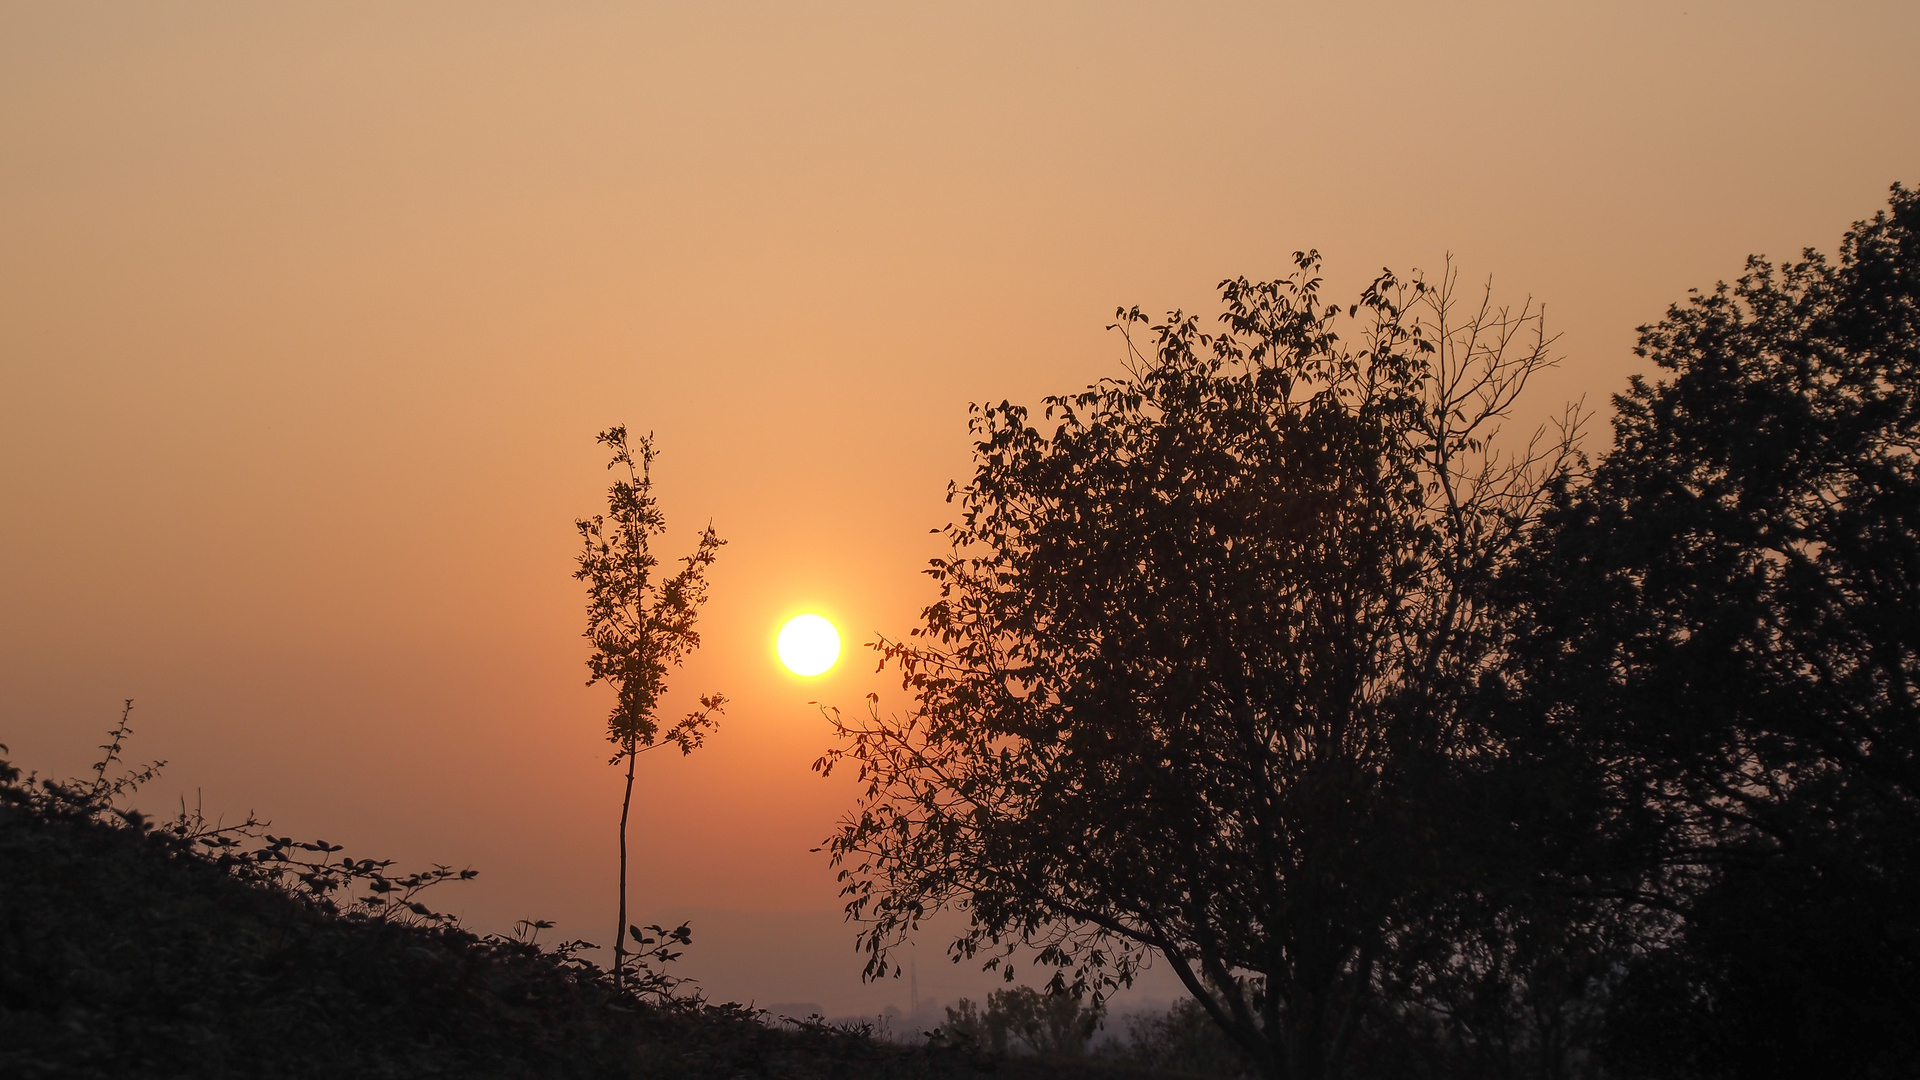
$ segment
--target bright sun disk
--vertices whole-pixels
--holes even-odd
[[[795,674],[811,677],[824,673],[834,665],[840,653],[840,638],[834,626],[824,617],[814,614],[803,614],[790,619],[782,628],[777,636],[776,650],[781,662]]]

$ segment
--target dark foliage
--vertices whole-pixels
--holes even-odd
[[[123,721],[93,779],[63,784],[39,781],[0,759],[0,1075],[11,1078],[314,1077],[671,1077],[914,1078],[1034,1075],[956,1049],[903,1049],[875,1041],[867,1031],[816,1024],[776,1030],[749,1009],[614,987],[610,974],[579,957],[582,942],[544,950],[531,939],[542,924],[523,924],[520,938],[475,935],[420,903],[419,890],[472,872],[394,873],[382,862],[337,857],[338,846],[273,838],[252,821],[225,828],[188,813],[162,825],[114,803],[153,769],[110,777],[126,729]],[[1046,1075],[1120,1080],[1136,1074],[1087,1066]]]
[[[1120,379],[1046,402],[1047,432],[1008,402],[975,410],[976,468],[933,574],[943,590],[909,643],[880,643],[914,698],[909,713],[840,725],[863,778],[862,804],[830,844],[879,975],[891,947],[942,906],[971,914],[952,952],[997,964],[1030,946],[1065,996],[1125,983],[1144,950],[1167,959],[1203,1012],[1268,1077],[1910,1077],[1920,1070],[1920,376],[1920,198],[1896,185],[1888,211],[1851,229],[1835,262],[1812,252],[1784,269],[1754,258],[1742,279],[1691,299],[1642,332],[1640,351],[1665,373],[1617,397],[1616,446],[1589,474],[1568,441],[1501,465],[1485,439],[1545,347],[1508,349],[1531,318],[1487,311],[1445,331],[1450,294],[1383,278],[1347,315],[1367,314],[1358,349],[1342,345],[1311,278],[1223,285],[1225,331],[1209,336],[1176,312]]]
[[[1005,1056],[1009,1051],[1055,1057],[1081,1056],[1104,1021],[1104,1010],[1097,1004],[1089,1006],[1067,995],[1046,995],[1024,986],[998,990],[990,994],[984,1008],[966,997],[945,1010],[946,1020],[938,1034],[946,1040],[961,1040]]]
[[[1574,786],[1603,792],[1590,817],[1588,853],[1565,883],[1650,915],[1614,1000],[1609,1058],[1629,1076],[1911,1076],[1920,1057],[1920,594],[1920,197],[1895,186],[1889,210],[1849,230],[1835,263],[1814,252],[1781,269],[1755,257],[1737,282],[1691,298],[1642,331],[1639,351],[1665,373],[1617,397],[1616,444],[1585,485],[1569,486],[1548,518],[1518,593],[1526,598],[1514,630],[1522,673],[1511,719],[1517,742],[1558,761]]]
[[[1491,643],[1481,592],[1570,452],[1564,439],[1503,458],[1488,442],[1516,396],[1549,356],[1537,312],[1460,304],[1451,276],[1433,286],[1382,275],[1351,308],[1323,303],[1313,254],[1285,281],[1225,281],[1219,334],[1176,312],[1152,330],[1152,348],[1131,354],[1129,376],[1046,402],[1047,433],[1011,403],[975,409],[975,476],[952,494],[964,516],[947,531],[953,551],[930,570],[942,590],[912,642],[882,644],[914,698],[909,713],[840,727],[852,745],[819,764],[852,758],[866,786],[859,810],[829,843],[879,973],[888,948],[932,909],[964,906],[972,922],[953,950],[997,962],[1024,944],[1055,969],[1054,991],[1077,994],[1127,982],[1141,953],[1155,952],[1267,1076],[1317,1078],[1336,1070],[1377,1000],[1426,960],[1437,918],[1474,885],[1452,839],[1472,815],[1435,813],[1477,747],[1459,709]],[[1147,321],[1137,310],[1121,313],[1123,332]]]
[[[1175,1074],[1239,1080],[1254,1077],[1254,1064],[1243,1049],[1226,1036],[1196,1001],[1186,1000],[1175,1002],[1166,1013],[1141,1015],[1129,1018],[1126,1025],[1127,1043],[1115,1050],[1115,1056],[1138,1065]]]

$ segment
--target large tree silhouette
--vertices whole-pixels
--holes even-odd
[[[1460,710],[1496,636],[1486,622],[1484,587],[1570,457],[1566,433],[1503,458],[1488,442],[1529,378],[1550,359],[1538,311],[1461,304],[1451,273],[1433,284],[1383,275],[1350,307],[1323,304],[1315,253],[1287,280],[1223,282],[1220,333],[1176,311],[1135,351],[1139,309],[1120,313],[1130,355],[1126,376],[1045,403],[1046,434],[1015,404],[975,407],[975,474],[950,492],[962,515],[946,532],[953,551],[931,565],[941,593],[908,641],[880,643],[913,698],[908,712],[839,723],[849,742],[818,764],[857,763],[864,797],[829,844],[877,975],[891,948],[936,908],[963,907],[971,921],[954,950],[996,964],[1026,944],[1055,969],[1055,990],[1097,990],[1127,980],[1144,954],[1155,953],[1268,1076],[1313,1080],[1335,1069],[1368,1005],[1461,872],[1450,858],[1450,823],[1417,796],[1473,756],[1477,743]]]
[[[1836,263],[1813,252],[1783,268],[1752,258],[1739,281],[1692,297],[1642,332],[1639,351],[1665,373],[1617,397],[1616,444],[1586,485],[1568,490],[1548,518],[1520,590],[1529,598],[1513,631],[1524,673],[1516,726],[1565,748],[1611,791],[1612,801],[1593,821],[1608,833],[1610,858],[1592,861],[1584,884],[1672,918],[1666,933],[1650,940],[1615,997],[1613,1055],[1619,1068],[1661,1076],[1907,1075],[1920,1048],[1920,789],[1920,234],[1920,198],[1896,186],[1888,210],[1848,231]]]

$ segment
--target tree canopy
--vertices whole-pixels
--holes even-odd
[[[1014,403],[975,407],[975,475],[949,495],[962,511],[931,571],[941,593],[909,640],[881,643],[913,699],[906,713],[840,722],[850,744],[821,759],[822,770],[851,757],[865,786],[858,811],[829,842],[877,974],[894,944],[934,909],[964,906],[972,921],[953,949],[997,963],[1025,944],[1055,969],[1055,990],[1095,991],[1126,981],[1147,952],[1168,963],[1205,1010],[1273,1076],[1321,1077],[1337,1062],[1383,976],[1458,872],[1446,859],[1445,827],[1414,795],[1474,748],[1461,709],[1492,644],[1485,587],[1571,458],[1570,432],[1503,455],[1490,439],[1551,348],[1538,309],[1463,303],[1452,271],[1435,282],[1383,274],[1350,306],[1321,300],[1317,253],[1302,253],[1288,279],[1222,282],[1219,332],[1178,311],[1153,324],[1137,308],[1119,313],[1129,358],[1126,375],[1044,403],[1044,432]]]
[[[960,512],[930,570],[941,592],[907,640],[877,643],[909,694],[905,710],[836,719],[846,742],[816,766],[857,765],[861,801],[828,844],[876,976],[924,917],[954,907],[969,916],[950,951],[995,967],[1031,948],[1056,994],[1096,994],[1128,981],[1148,956],[1171,966],[1203,1013],[1269,1077],[1441,1075],[1682,1078],[1909,1075],[1920,1052],[1920,213],[1920,197],[1895,185],[1888,210],[1852,227],[1832,260],[1813,251],[1782,267],[1755,257],[1740,278],[1680,302],[1641,332],[1638,353],[1655,367],[1615,398],[1614,446],[1593,465],[1576,448],[1577,413],[1512,454],[1492,438],[1552,346],[1537,309],[1465,304],[1451,270],[1433,282],[1384,274],[1353,305],[1324,304],[1312,253],[1281,281],[1224,281],[1218,331],[1179,311],[1158,322],[1124,309],[1125,374],[1029,410],[1007,402],[975,408],[973,477],[948,491]]]
[[[1920,235],[1920,198],[1896,185],[1888,210],[1848,231],[1835,261],[1813,251],[1782,268],[1753,257],[1739,280],[1693,296],[1642,331],[1638,351],[1662,372],[1616,396],[1615,444],[1585,484],[1568,487],[1544,522],[1516,595],[1525,598],[1513,625],[1524,675],[1514,702],[1518,725],[1559,741],[1611,788],[1605,821],[1615,851],[1589,878],[1625,900],[1675,915],[1619,993],[1618,1042],[1627,1060],[1660,1075],[1799,1075],[1830,1070],[1866,1075],[1920,1051],[1920,814]]]

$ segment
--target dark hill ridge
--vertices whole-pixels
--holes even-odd
[[[157,827],[137,813],[111,809],[111,799],[131,785],[105,780],[59,785],[34,780],[0,759],[0,1076],[24,1078],[295,1077],[954,1077],[1142,1078],[1158,1075],[1090,1062],[994,1061],[949,1048],[901,1048],[846,1028],[771,1028],[746,1008],[616,994],[605,972],[561,949],[468,932],[410,898],[419,884],[462,875],[442,870],[409,877],[387,876],[383,864],[332,859],[332,845],[296,845],[255,832],[253,845],[189,820]],[[368,895],[349,903],[343,885],[361,885]]]

